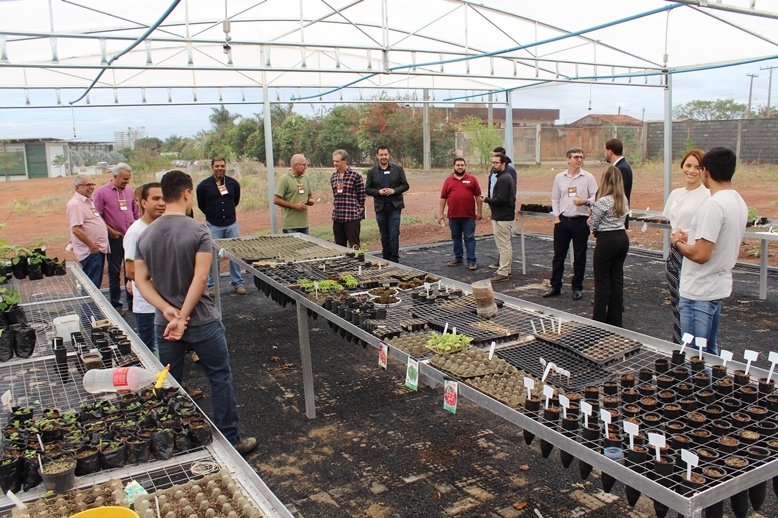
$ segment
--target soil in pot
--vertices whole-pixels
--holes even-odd
[[[78,449],[76,455],[77,464],[75,472],[76,476],[82,476],[98,472],[100,469],[100,460],[97,448],[92,446],[85,446]]]
[[[43,468],[41,472],[45,490],[50,491],[56,494],[66,494],[75,484],[75,477],[76,461],[72,459],[59,459],[43,464]]]
[[[127,464],[127,455],[125,442],[111,441],[107,443],[103,443],[100,449],[100,458],[102,469],[111,469],[123,467]]]
[[[683,398],[678,401],[679,406],[686,412],[691,412],[697,409],[697,403],[696,399],[687,398]]]
[[[38,460],[37,458],[39,451],[35,450],[27,450],[21,458],[21,482],[22,488],[25,492],[41,484],[42,478],[40,474]]]
[[[139,437],[129,438],[126,444],[127,454],[127,463],[132,465],[141,464],[148,462],[151,450],[150,449],[150,440]]]

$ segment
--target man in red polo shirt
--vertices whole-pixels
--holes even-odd
[[[441,226],[445,218],[444,209],[448,204],[448,216],[453,244],[454,259],[446,264],[451,267],[463,265],[463,240],[469,270],[476,270],[476,245],[475,236],[476,220],[482,220],[482,204],[480,187],[476,178],[466,172],[466,163],[464,158],[455,158],[454,163],[454,173],[445,180],[442,189],[439,204],[438,221]]]

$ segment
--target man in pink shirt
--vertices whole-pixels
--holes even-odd
[[[92,196],[96,185],[91,177],[87,175],[79,175],[74,178],[75,193],[66,206],[66,213],[70,227],[71,241],[75,255],[87,277],[99,288],[101,284],[103,275],[105,255],[109,252],[108,231],[105,223],[93,204]]]
[[[126,271],[124,275],[125,279],[123,283],[121,277],[124,266],[124,258],[123,239],[126,232],[132,223],[140,217],[140,210],[133,196],[133,190],[129,185],[132,175],[132,168],[124,163],[120,163],[113,167],[111,181],[97,190],[94,196],[94,204],[97,210],[104,220],[107,227],[110,250],[108,257],[109,296],[111,304],[120,314],[124,314],[121,298],[121,290],[126,278]],[[128,307],[132,307],[129,294],[127,294]]]

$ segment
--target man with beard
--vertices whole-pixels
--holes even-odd
[[[511,275],[512,251],[511,236],[515,214],[516,186],[514,180],[507,171],[508,159],[504,154],[499,153],[491,158],[492,169],[496,172],[497,177],[492,192],[484,200],[490,207],[493,230],[495,242],[499,255],[497,272],[490,279],[492,283],[508,281]]]
[[[374,197],[374,207],[381,238],[383,259],[399,263],[399,240],[401,217],[401,212],[404,207],[403,193],[409,189],[404,169],[400,166],[389,161],[390,154],[387,146],[378,146],[377,153],[378,164],[368,171],[365,186],[366,195]]]
[[[445,180],[442,189],[439,203],[438,222],[442,225],[445,218],[444,208],[448,205],[448,216],[452,239],[454,260],[446,264],[451,267],[463,265],[463,243],[469,270],[476,270],[476,243],[475,236],[476,220],[482,220],[482,206],[481,191],[477,179],[466,172],[466,164],[465,159],[460,157],[454,160],[454,173]]]

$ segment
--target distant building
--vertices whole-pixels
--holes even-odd
[[[512,111],[512,122],[514,128],[518,127],[544,125],[553,125],[558,118],[560,113],[558,109],[537,109],[515,108]],[[453,109],[449,118],[451,122],[459,123],[463,122],[468,117],[477,117],[487,124],[488,118],[488,109],[486,105],[458,105]],[[504,129],[505,125],[505,108],[494,107],[492,111],[493,117],[493,123],[495,127]]]
[[[124,132],[114,132],[114,141],[115,149],[119,150],[127,148],[134,149],[135,141],[146,137],[145,127],[136,128],[128,127],[128,131]]]
[[[634,126],[638,127],[643,125],[642,121],[627,115],[590,114],[572,123],[565,125],[568,127],[588,127],[614,125],[617,126]]]
[[[113,143],[107,142],[81,141],[73,141],[51,138],[35,138],[31,139],[13,139],[2,141],[0,145],[0,180],[16,180],[64,176],[68,175],[67,162],[70,152],[83,151],[95,152],[102,151],[108,153],[114,150]],[[54,159],[59,156],[64,157],[64,163]],[[57,161],[57,166],[53,163]]]

